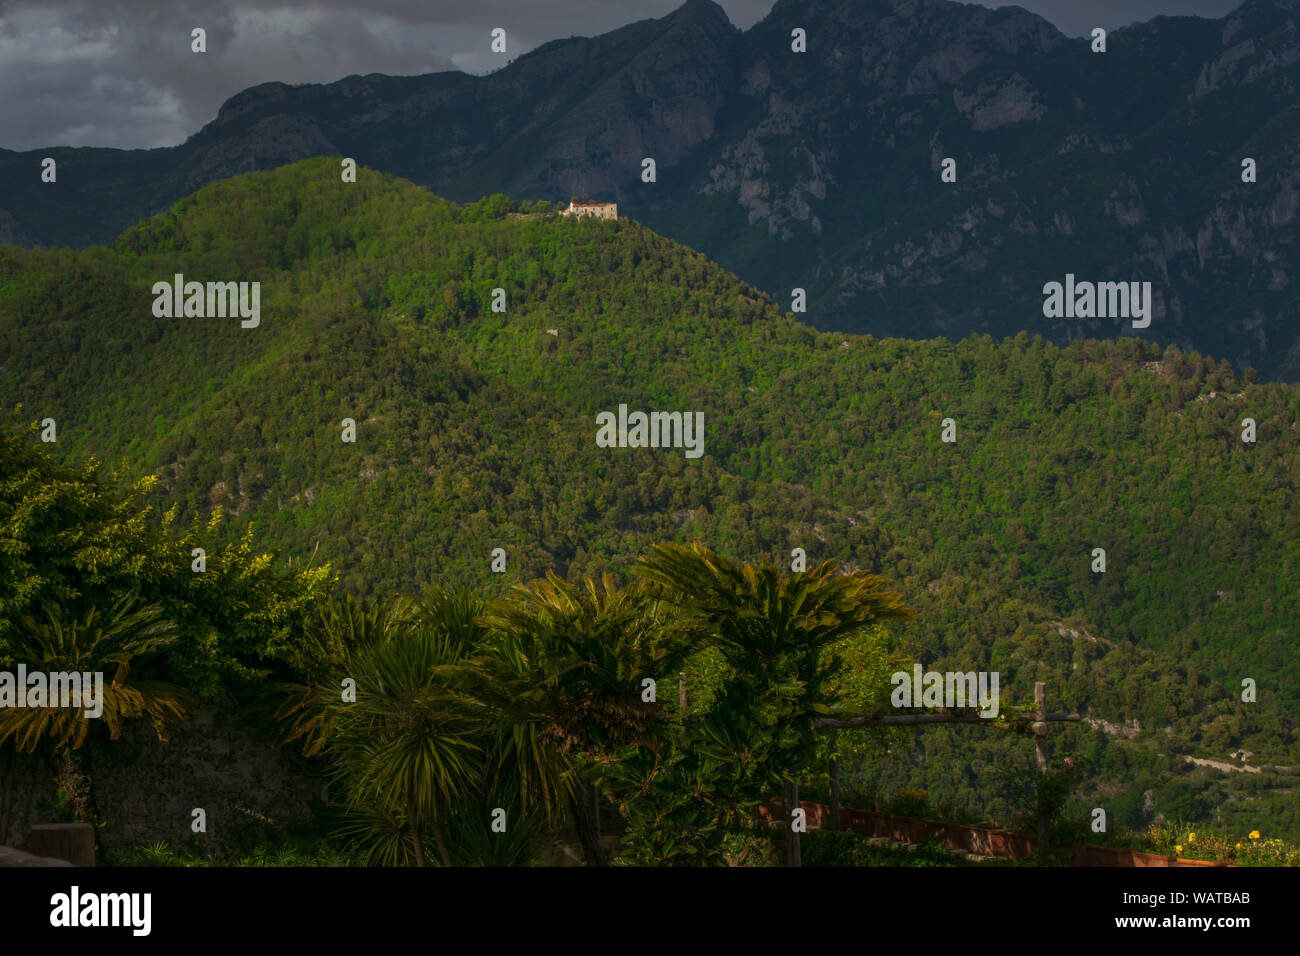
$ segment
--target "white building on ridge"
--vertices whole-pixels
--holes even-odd
[[[617,204],[608,202],[573,202],[560,214],[565,215],[573,215],[579,217],[588,216],[603,219],[618,219]]]

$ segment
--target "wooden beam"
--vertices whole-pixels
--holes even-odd
[[[1078,713],[1049,713],[1046,709],[1046,691],[1044,682],[1035,682],[1035,710],[1015,710],[996,718],[982,717],[976,709],[951,710],[942,708],[923,714],[903,714],[881,711],[850,718],[823,718],[814,721],[812,727],[817,730],[897,726],[910,726],[951,723],[983,724],[1017,732],[1031,734],[1035,737],[1037,766],[1041,775],[1049,772],[1046,737],[1051,722],[1081,722],[1084,718]],[[1049,825],[1041,805],[1038,809],[1037,832],[1038,855],[1040,864],[1045,864],[1048,856]],[[838,761],[832,761],[831,770],[833,828],[838,827]]]
[[[687,703],[687,694],[685,676],[685,672],[679,672],[679,703],[678,718],[679,724],[684,727],[686,715]]]
[[[1048,773],[1048,761],[1046,747],[1047,715],[1045,703],[1045,682],[1036,682],[1035,687],[1036,719],[1030,727],[1036,738],[1036,747],[1037,763],[1040,773]]]
[[[1041,719],[1049,722],[1080,721],[1084,718],[1080,714],[1051,713],[1040,716],[1034,713],[1018,714],[997,718],[982,718],[977,711],[950,711],[940,710],[932,713],[899,715],[879,712],[846,719],[824,718],[814,721],[813,728],[821,729],[882,726],[915,725],[938,723],[969,723],[1017,729],[1032,734],[1032,723]]]
[[[830,829],[837,831],[840,827],[840,768],[838,756],[830,761]]]

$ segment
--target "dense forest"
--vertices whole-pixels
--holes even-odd
[[[0,405],[21,407],[9,432],[53,418],[58,440],[43,447],[76,473],[87,455],[122,466],[139,499],[186,529],[170,561],[201,545],[233,587],[254,588],[267,560],[250,556],[273,543],[286,573],[315,576],[251,630],[212,642],[199,622],[212,619],[222,579],[179,581],[156,601],[184,602],[198,654],[176,655],[167,677],[202,695],[257,670],[249,660],[293,638],[296,617],[333,587],[364,600],[464,588],[491,600],[547,574],[631,584],[637,565],[656,543],[700,541],[729,560],[789,568],[794,548],[847,570],[887,576],[916,616],[889,626],[906,655],[932,669],[999,671],[1006,706],[1029,701],[1035,680],[1046,680],[1053,708],[1079,711],[1094,722],[1061,731],[1060,748],[1080,756],[1079,806],[1103,805],[1125,826],[1142,826],[1159,814],[1300,838],[1296,801],[1300,664],[1295,655],[1300,563],[1300,390],[1238,378],[1228,363],[1130,339],[1055,346],[1033,336],[920,342],[816,333],[703,257],[630,221],[574,220],[500,196],[456,206],[401,180],[362,170],[356,183],[341,183],[338,159],[319,159],[216,183],[126,232],[111,246],[77,251],[0,249]],[[890,748],[853,757],[845,782],[861,798],[924,788],[955,815],[1005,821],[1021,799],[1006,771],[1033,766],[1032,748],[1006,736],[960,726],[927,729]],[[24,477],[1,461],[4,548],[0,548],[0,667],[13,663],[18,620],[73,588],[29,557],[68,542],[33,540],[15,510]],[[188,280],[261,282],[261,324],[242,329],[238,318],[155,318],[151,286],[179,272]],[[595,416],[618,409],[703,412],[706,453],[597,446]],[[1258,773],[1225,773],[1186,761],[1245,750]],[[1242,702],[1243,679],[1257,683],[1258,701]],[[505,572],[492,571],[494,548],[505,550]],[[344,418],[355,421],[355,442],[342,441]],[[1094,548],[1105,548],[1106,571],[1094,571]],[[1256,441],[1242,441],[1245,418],[1255,421]]]

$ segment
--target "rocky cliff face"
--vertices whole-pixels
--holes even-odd
[[[767,18],[741,34],[711,0],[692,0],[668,17],[635,23],[604,36],[553,41],[489,76],[353,77],[325,86],[260,85],[231,98],[214,121],[179,148],[145,151],[54,149],[0,154],[0,181],[31,184],[0,198],[0,242],[80,245],[108,241],[122,228],[214,179],[319,154],[347,155],[461,201],[500,191],[522,198],[566,199],[574,194],[620,202],[620,211],[701,250],[788,304],[794,286],[808,290],[807,321],[822,328],[912,336],[1037,333],[1062,341],[1084,336],[1148,335],[1287,379],[1300,380],[1297,213],[1300,208],[1300,45],[1295,0],[1249,0],[1225,19],[1163,18],[1110,33],[1104,55],[1019,8],[990,9],[938,0],[780,0]],[[1070,272],[1085,280],[1151,280],[1157,307],[1150,329],[1137,333],[1121,318],[1044,318],[1042,286]],[[57,188],[34,185],[44,154],[61,162]],[[641,182],[641,160],[657,162],[658,182]],[[791,52],[793,29],[807,31],[807,53]],[[1258,182],[1243,183],[1241,163],[1255,158]],[[945,158],[956,161],[957,183],[939,179]]]

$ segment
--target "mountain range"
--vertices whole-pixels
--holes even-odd
[[[327,85],[262,84],[230,98],[214,120],[180,146],[148,150],[61,148],[0,152],[0,241],[29,246],[106,244],[126,228],[217,179],[320,155],[347,156],[461,202],[500,192],[522,199],[615,199],[622,213],[702,252],[790,309],[795,287],[807,290],[807,310],[795,316],[818,329],[917,338],[1038,333],[1060,344],[1081,338],[1136,335],[1255,369],[1265,378],[1300,381],[1300,242],[1300,45],[1295,0],[1249,0],[1222,20],[1166,16],[1110,32],[1104,54],[1019,7],[988,8],[936,0],[782,0],[755,26],[740,32],[711,0],[690,0],[673,13],[594,37],[553,40],[488,75],[352,76]],[[1139,331],[1123,318],[1045,318],[1043,286],[1071,275],[1087,281],[1150,281],[1155,299],[1151,327]],[[57,160],[57,183],[40,183],[40,163],[47,156]],[[795,29],[806,30],[807,53],[791,49]],[[1255,160],[1258,181],[1243,182],[1243,160]],[[641,179],[646,157],[656,160],[655,182]],[[956,182],[940,178],[948,158],[955,161]]]

